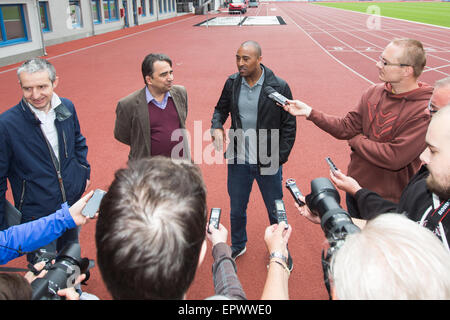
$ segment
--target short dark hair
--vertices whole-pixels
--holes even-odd
[[[156,61],[164,61],[168,63],[169,63],[170,67],[172,67],[172,62],[170,58],[166,55],[161,53],[149,53],[144,59],[142,63],[141,69],[145,84],[147,84],[145,78],[147,76],[153,77],[153,66]]]
[[[115,174],[115,178],[101,203],[96,229],[97,261],[105,284],[114,299],[182,299],[194,278],[206,230],[206,189],[199,168],[187,160],[174,160],[160,156],[128,162],[128,168],[118,170]]]
[[[32,294],[32,290],[31,286],[26,279],[22,276],[18,274],[0,273],[0,300],[31,300]]]

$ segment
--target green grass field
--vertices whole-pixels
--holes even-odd
[[[334,3],[315,2],[315,4],[320,5],[339,8],[349,10],[363,12],[367,12],[367,8],[372,5],[379,6],[381,16],[391,17],[430,24],[448,27],[450,27],[450,2],[379,2],[366,1],[362,2],[332,2]]]

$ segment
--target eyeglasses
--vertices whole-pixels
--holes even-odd
[[[380,61],[383,66],[402,66],[400,67],[407,66],[412,66],[408,64],[394,63],[387,62],[382,56],[379,56]]]
[[[428,109],[431,115],[435,113],[439,110],[439,107],[438,107],[431,102],[431,100],[430,98],[428,105]]]

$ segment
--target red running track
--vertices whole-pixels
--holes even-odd
[[[428,67],[421,79],[431,83],[450,74],[449,29],[384,18],[381,19],[381,30],[367,30],[367,15],[304,3],[278,3],[262,3],[259,8],[250,8],[246,15],[281,15],[287,24],[276,26],[237,26],[195,27],[207,17],[189,15],[100,35],[47,48],[48,58],[56,67],[61,82],[56,92],[61,96],[70,98],[75,103],[83,132],[87,139],[89,150],[88,158],[92,167],[92,188],[107,188],[116,170],[126,165],[128,149],[113,138],[116,103],[118,99],[143,86],[139,67],[143,58],[149,52],[164,52],[174,60],[175,82],[187,87],[189,100],[187,127],[191,131],[193,159],[200,165],[208,190],[208,206],[223,208],[222,223],[229,229],[229,206],[226,188],[226,164],[208,164],[203,161],[202,152],[210,144],[207,140],[212,113],[227,76],[236,72],[235,53],[242,41],[253,39],[262,44],[263,62],[289,83],[295,98],[300,99],[321,110],[336,115],[343,115],[357,103],[363,90],[378,79],[375,61],[388,42],[395,37],[410,37],[422,40],[428,51]],[[326,240],[319,226],[310,223],[297,214],[293,202],[288,194],[285,199],[289,222],[294,229],[288,245],[295,262],[289,285],[291,299],[328,299],[323,283],[320,260],[321,250]],[[328,167],[323,159],[330,155],[338,167],[345,170],[349,160],[349,149],[346,142],[336,140],[304,119],[298,119],[297,139],[289,160],[283,169],[284,179],[295,178],[304,195],[310,192],[310,180],[320,176],[328,177]],[[248,238],[247,253],[237,260],[238,275],[249,299],[259,299],[264,284],[268,257],[262,237],[269,220],[260,194],[256,187],[250,198],[248,209]],[[21,96],[15,72],[17,65],[0,68],[0,113],[16,104]],[[211,267],[212,262],[210,247],[206,260],[199,270],[192,286],[187,295],[188,299],[202,299],[213,294]],[[82,228],[80,238],[83,256],[95,258],[95,220]],[[105,299],[110,299],[96,267],[85,290]],[[11,262],[8,266],[25,266],[24,257]]]

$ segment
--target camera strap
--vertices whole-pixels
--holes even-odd
[[[5,272],[27,272],[30,270],[21,268],[5,267],[0,267],[0,271]],[[22,251],[19,245],[19,249],[16,249],[1,245],[0,246],[2,248],[3,248],[17,252],[18,252],[19,255],[22,255],[26,253]]]
[[[442,201],[438,206],[434,206],[433,205],[434,211],[433,210],[428,214],[427,219],[426,227],[432,231],[434,231],[438,226],[447,216],[450,211],[450,199],[445,200],[447,201]]]
[[[330,249],[327,250],[323,249],[322,252],[322,265],[324,281],[325,287],[326,287],[329,298],[329,300],[332,300],[331,290],[330,277],[330,265],[332,253],[331,254]]]
[[[28,269],[21,268],[7,267],[0,267],[0,271],[3,272],[27,272],[31,270]]]

